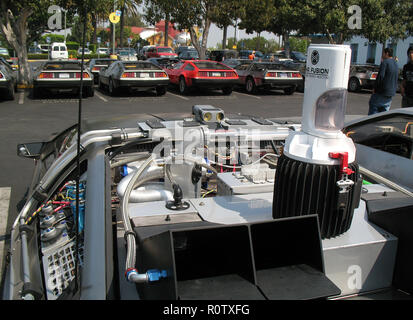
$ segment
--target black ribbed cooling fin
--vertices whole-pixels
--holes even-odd
[[[343,233],[349,229],[352,221],[355,204],[358,200],[354,199],[357,182],[359,178],[358,167],[356,163],[349,164],[349,168],[355,172],[348,177],[355,183],[349,192],[344,211],[338,207],[338,188],[336,184],[340,177],[340,165],[320,165],[297,161],[282,155],[278,160],[275,180],[273,206],[273,219],[314,214],[318,214],[319,220],[321,237],[324,239],[334,237]]]

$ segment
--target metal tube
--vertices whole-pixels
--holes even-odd
[[[142,173],[142,179],[146,179],[146,182],[151,180],[158,179],[164,176],[162,167],[149,167],[147,170]],[[118,184],[117,189],[117,193],[120,197],[124,197],[125,191],[128,185],[128,184],[133,177],[136,172],[136,170],[134,170],[121,180]],[[136,184],[132,187],[136,189]]]
[[[146,168],[155,160],[152,154],[141,166],[133,175],[126,188],[124,197],[121,200],[121,205],[120,207],[125,230],[125,232],[132,232],[132,227],[129,218],[128,205],[131,192],[135,183],[140,177],[143,173]],[[131,234],[127,234],[126,238],[127,240],[127,250],[126,269],[131,269],[135,268],[136,250],[136,245],[134,236]]]
[[[30,282],[31,278],[30,276],[29,259],[28,249],[27,240],[27,236],[26,231],[22,231],[20,235],[21,236],[22,246],[22,256],[23,264],[22,262],[23,268],[23,282],[26,283]],[[22,218],[21,220],[21,224],[24,224],[24,220]]]
[[[383,177],[378,174],[371,171],[361,166],[359,166],[359,172],[363,174],[372,178],[390,187],[411,197],[413,197],[413,193],[409,191],[401,186]]]

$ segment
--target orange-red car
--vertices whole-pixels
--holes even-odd
[[[147,59],[150,58],[164,57],[175,58],[178,56],[173,50],[171,47],[163,46],[158,46],[154,47],[150,47],[146,52],[145,55]]]
[[[198,87],[196,88],[202,87],[214,89],[221,89],[225,95],[231,94],[234,86],[238,83],[238,75],[235,70],[219,62],[207,60],[189,60],[185,61],[181,61],[165,69],[167,71],[171,84],[178,85],[181,94],[186,94],[191,88]]]

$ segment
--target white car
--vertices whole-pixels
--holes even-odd
[[[119,60],[124,61],[134,61],[138,60],[137,56],[130,51],[129,51],[123,50],[125,51],[119,51],[117,55]]]
[[[83,50],[85,55],[90,54],[92,53],[90,49],[86,48],[82,49],[83,48],[79,48],[77,52],[80,56],[82,54],[82,50]]]
[[[56,43],[52,43],[51,48],[50,58],[53,60],[63,60],[68,59],[68,52],[66,44],[64,43],[54,42]]]
[[[107,48],[98,48],[97,50],[97,54],[109,54],[109,49]]]
[[[0,55],[4,55],[9,56],[9,52],[8,49],[4,48],[0,48]]]

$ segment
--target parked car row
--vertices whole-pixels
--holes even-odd
[[[121,89],[134,90],[144,90],[155,89],[158,95],[165,95],[168,85],[176,86],[181,94],[186,94],[193,88],[204,88],[220,89],[226,95],[231,94],[234,88],[243,88],[248,94],[253,94],[260,90],[281,90],[288,95],[292,94],[296,91],[304,92],[305,68],[305,63],[290,61],[264,62],[246,59],[230,59],[219,62],[210,60],[188,59],[180,59],[173,56],[163,57],[150,58],[145,61],[122,59],[91,59],[84,68],[83,75],[83,97],[89,97],[94,95],[94,84],[98,84],[102,90],[107,90],[110,95],[116,95]],[[80,88],[81,70],[80,61],[62,60],[50,60],[35,70],[33,81],[33,97],[38,97],[47,92],[64,91],[78,92]],[[378,71],[378,66],[372,65],[351,65],[348,90],[352,92],[373,88]],[[17,86],[17,75],[6,60],[0,56],[0,90],[6,92],[3,96],[7,99],[14,99]],[[181,52],[181,56],[192,51],[192,48]]]
[[[2,93],[2,95],[5,99],[10,100],[14,100],[16,89],[17,91],[17,76],[16,74],[8,62],[2,57],[0,57],[0,90]]]
[[[85,65],[83,73],[83,97],[94,96],[94,84],[98,84],[99,88],[107,91],[109,95],[115,95],[122,90],[144,90],[155,89],[158,96],[165,94],[169,85],[176,86],[181,94],[186,94],[194,88],[206,88],[222,90],[223,94],[227,95],[231,94],[234,88],[242,88],[253,95],[258,89],[276,89],[283,90],[285,94],[293,94],[297,88],[302,84],[303,78],[299,71],[287,67],[280,63],[275,63],[241,60],[241,63],[233,67],[220,62],[208,60],[183,60],[176,58],[150,58],[145,61],[136,60],[132,61],[106,58],[102,59],[91,59],[89,64]],[[69,91],[76,92],[80,89],[81,65],[80,61],[72,61],[48,61],[35,70],[33,82],[33,97],[38,97],[47,91],[52,92],[57,91],[61,92]]]

